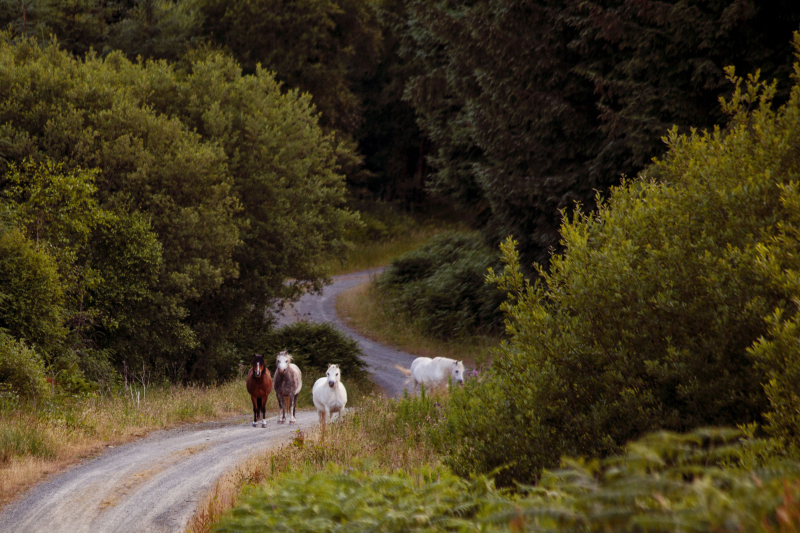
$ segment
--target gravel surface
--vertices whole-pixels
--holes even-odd
[[[194,512],[198,503],[209,491],[219,477],[249,455],[259,450],[289,442],[298,429],[311,427],[317,423],[316,412],[297,412],[297,425],[278,425],[275,415],[268,420],[268,428],[253,428],[249,417],[223,423],[198,424],[154,433],[143,439],[109,450],[101,456],[74,467],[35,486],[20,499],[8,505],[0,514],[0,532],[70,532],[181,532]],[[341,292],[367,281],[381,270],[377,269],[356,274],[336,277],[321,295],[307,295],[284,313],[280,323],[290,323],[299,319],[329,323],[359,341],[376,383],[390,396],[400,395],[405,385],[406,377],[395,368],[395,363],[409,368],[414,356],[373,342],[355,333],[335,315],[335,297]]]
[[[235,422],[198,424],[172,430],[156,432],[141,440],[112,449],[100,456],[36,486],[21,499],[5,508],[0,517],[0,531],[17,532],[75,533],[82,532],[174,532],[183,530],[195,510],[199,500],[205,496],[220,476],[250,454],[265,448],[290,441],[296,430],[316,425],[318,418],[314,411],[297,412],[297,425],[277,424],[277,416],[268,419],[268,428],[251,427],[252,419],[243,417]]]

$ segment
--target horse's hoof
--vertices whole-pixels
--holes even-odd
[[[254,421],[252,424],[253,427],[256,427],[257,423]]]
[[[266,428],[267,426],[266,422],[263,422],[262,424],[262,428]]]
[[[296,424],[296,420],[292,420],[291,419],[290,424]]]

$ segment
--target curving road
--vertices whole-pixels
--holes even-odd
[[[312,427],[318,420],[315,412],[298,412],[297,426],[277,425],[275,416],[269,419],[267,429],[251,427],[249,415],[230,422],[200,424],[154,433],[144,439],[118,447],[35,486],[20,499],[8,505],[0,514],[0,532],[76,533],[81,532],[165,532],[182,531],[198,505],[219,477],[249,455],[259,450],[289,442],[297,429]],[[281,317],[282,324],[299,319],[331,323],[360,342],[376,382],[389,396],[401,393],[406,379],[393,365],[409,366],[414,356],[375,343],[353,332],[335,314],[335,296],[341,292],[369,280],[369,276],[378,272],[375,270],[339,277],[319,295],[306,295]],[[243,406],[243,411],[249,411],[249,406]]]
[[[385,394],[392,397],[400,395],[405,388],[407,378],[395,368],[395,364],[408,368],[416,356],[369,340],[348,327],[336,314],[335,305],[336,297],[342,292],[369,281],[371,277],[381,273],[382,267],[352,274],[333,277],[333,284],[325,287],[321,295],[305,294],[292,308],[286,309],[278,324],[284,325],[299,320],[315,322],[328,322],[352,338],[359,342],[375,383],[382,388]]]

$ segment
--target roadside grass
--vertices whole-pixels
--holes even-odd
[[[0,506],[6,504],[18,494],[47,475],[61,470],[83,458],[91,456],[107,447],[120,445],[157,429],[164,429],[187,423],[219,420],[252,413],[250,399],[241,379],[220,386],[172,386],[134,387],[115,394],[76,396],[27,403],[9,398],[0,403]],[[276,406],[275,398],[272,394],[267,406],[273,413]]]
[[[500,343],[500,337],[482,336],[469,336],[448,341],[444,341],[424,335],[418,327],[403,314],[395,312],[382,302],[380,291],[373,280],[369,282],[355,287],[338,295],[336,302],[336,311],[349,326],[371,340],[385,344],[392,345],[407,352],[418,356],[433,357],[441,356],[464,361],[469,366],[478,367],[491,363],[491,350]]]
[[[448,229],[452,229],[457,226],[450,224],[427,224],[420,226],[415,226],[395,236],[382,240],[369,241],[357,243],[355,247],[347,251],[344,257],[330,259],[326,266],[330,276],[342,275],[386,265],[393,259],[420,246],[435,235]]]
[[[243,492],[249,487],[267,484],[284,474],[297,473],[312,474],[325,471],[333,465],[344,470],[356,468],[374,471],[401,471],[422,484],[425,480],[420,472],[447,473],[446,469],[426,433],[431,421],[446,400],[444,391],[420,398],[408,396],[395,400],[374,394],[358,399],[359,407],[349,410],[345,417],[327,426],[323,441],[322,428],[316,427],[307,431],[297,431],[292,443],[252,455],[219,480],[188,524],[186,532],[203,533],[210,531],[225,513],[239,502]]]

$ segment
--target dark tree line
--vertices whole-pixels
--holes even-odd
[[[785,97],[791,70],[791,35],[800,25],[800,4],[791,1],[757,2],[746,0],[653,1],[623,0],[592,2],[569,0],[517,0],[456,2],[445,0],[435,2],[413,1],[408,4],[406,54],[418,62],[417,74],[408,80],[405,94],[417,113],[420,126],[434,143],[430,161],[436,169],[429,186],[467,204],[483,208],[488,216],[486,234],[495,242],[509,233],[519,240],[524,259],[547,263],[550,248],[557,245],[561,209],[571,210],[576,202],[592,208],[595,191],[604,192],[624,175],[633,176],[666,148],[661,139],[673,124],[683,131],[725,123],[717,98],[732,91],[722,69],[731,64],[744,73],[761,70],[762,77],[778,79]]]

